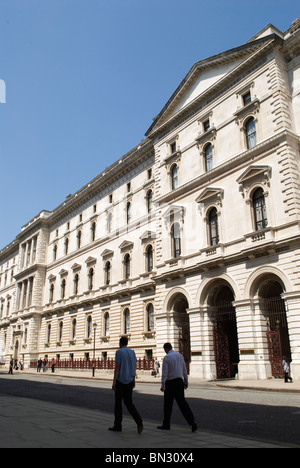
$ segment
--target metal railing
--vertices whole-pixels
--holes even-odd
[[[56,361],[55,368],[63,370],[92,370],[93,368],[97,370],[114,370],[115,366],[115,362],[113,358],[102,359],[98,358],[99,359],[61,359]],[[153,371],[154,369],[154,360],[143,359],[139,358],[137,364],[136,370]],[[30,363],[30,368],[37,368],[38,364],[38,360],[31,360]],[[51,358],[48,362],[48,367],[52,366],[51,365]]]

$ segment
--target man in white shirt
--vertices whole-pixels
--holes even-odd
[[[170,430],[170,423],[174,400],[175,399],[183,415],[187,422],[192,428],[193,433],[197,431],[197,425],[193,414],[188,404],[185,399],[184,390],[188,388],[188,378],[186,365],[182,355],[173,351],[172,345],[169,343],[165,343],[164,348],[167,355],[164,359],[162,373],[162,384],[161,391],[164,392],[164,420],[163,425],[158,427],[158,429],[165,430]]]

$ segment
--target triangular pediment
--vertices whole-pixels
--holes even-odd
[[[64,269],[62,269],[59,273],[59,274],[61,277],[66,276],[68,275],[68,271]]]
[[[134,243],[130,241],[126,241],[126,239],[119,247],[121,251],[127,250],[128,249],[132,249],[134,245]]]
[[[139,238],[143,241],[152,240],[156,239],[156,233],[152,231],[145,231],[143,235]]]
[[[178,219],[183,217],[184,216],[185,208],[179,205],[171,205],[166,211],[163,215],[163,218],[166,220],[170,220],[171,218]]]
[[[230,61],[226,63],[210,67],[199,68],[195,73],[193,79],[190,80],[189,88],[182,95],[180,99],[178,95],[177,102],[173,104],[170,117],[176,114],[191,103],[211,87],[213,86],[220,80],[237,66],[241,63],[241,59],[238,60]]]
[[[112,250],[106,249],[101,253],[101,255],[103,258],[110,257],[114,255],[114,252]]]
[[[261,165],[253,165],[249,167],[243,172],[243,173],[237,180],[238,183],[244,185],[255,179],[269,178],[271,173],[271,167],[269,166]]]
[[[151,126],[145,134],[149,136],[156,132],[157,129],[161,130],[169,123],[176,119],[182,119],[183,113],[187,112],[191,112],[192,108],[200,105],[201,100],[205,103],[210,99],[218,94],[222,88],[225,89],[234,83],[237,78],[244,70],[245,66],[249,67],[249,60],[251,56],[259,50],[263,50],[266,43],[274,40],[274,34],[273,34],[245,44],[241,46],[222,53],[196,63],[191,69],[159,114],[155,118]]]
[[[97,259],[93,257],[90,256],[85,262],[88,266],[89,265],[93,264],[97,262]]]
[[[221,201],[223,197],[224,190],[220,188],[207,187],[199,196],[196,200],[197,203],[207,203],[213,200],[217,200]]]

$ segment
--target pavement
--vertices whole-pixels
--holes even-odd
[[[143,449],[187,449],[197,451],[202,448],[285,448],[290,447],[281,443],[239,437],[235,435],[205,431],[201,430],[195,433],[191,432],[189,427],[173,426],[171,431],[158,431],[156,422],[144,420],[144,432],[138,436],[135,424],[131,418],[124,416],[123,433],[113,433],[107,430],[113,424],[113,415],[104,412],[26,398],[15,397],[8,395],[0,395],[0,448],[100,448],[104,450],[114,449],[115,453],[120,449],[132,450]],[[286,384],[279,380],[274,379],[265,381],[241,381],[237,380],[218,382],[219,386],[275,391],[300,391],[300,382]],[[58,371],[53,375],[63,377],[91,379],[90,373],[82,372],[64,372]],[[159,380],[147,375],[140,375],[139,382],[155,382],[159,384]],[[96,373],[95,380],[111,380],[112,376],[108,374],[104,376]],[[191,387],[204,382],[200,379],[190,378]],[[37,373],[32,371],[25,371],[21,374],[30,373]]]
[[[188,427],[172,426],[172,431],[158,431],[156,422],[144,421],[144,430],[141,436],[137,434],[136,426],[132,419],[124,416],[122,433],[114,433],[107,430],[112,426],[113,416],[103,412],[25,398],[0,395],[0,421],[1,425],[0,448],[92,448],[113,449],[117,453],[119,449],[135,449],[149,449],[156,450],[175,449],[179,451],[194,450],[204,448],[286,448],[285,445],[237,437],[232,435],[201,431],[192,433]]]
[[[235,379],[220,381],[222,380],[215,381],[215,384],[220,387],[229,387],[239,389],[281,392],[300,392],[300,381],[295,381],[292,383],[285,383],[283,379],[271,378],[273,379],[259,380],[241,380]],[[75,371],[61,370],[57,369],[53,375],[49,369],[47,375],[59,376],[80,379],[86,379],[106,381],[112,381],[113,377],[113,374],[105,371],[96,371],[94,379],[92,376],[92,371]],[[137,381],[140,383],[155,383],[160,386],[160,378],[153,377],[149,374],[138,373]],[[198,386],[209,381],[194,377],[190,377],[189,382],[190,386]],[[24,374],[37,374],[36,370],[32,369],[28,369],[21,372]]]

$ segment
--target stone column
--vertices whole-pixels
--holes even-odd
[[[157,355],[159,360],[163,359],[165,355],[163,347],[166,342],[174,343],[174,314],[170,313],[161,313],[156,315],[156,337]]]
[[[236,311],[240,360],[238,377],[242,380],[250,380],[265,379],[271,376],[271,371],[268,353],[266,330],[267,325],[258,299],[246,299],[248,300],[237,301],[233,303]]]
[[[285,303],[287,318],[289,332],[289,336],[292,356],[292,363],[291,367],[292,375],[295,380],[300,380],[300,320],[299,322],[300,314],[300,292],[291,292],[282,294],[282,298],[284,299]]]
[[[203,379],[216,379],[216,366],[214,344],[214,325],[212,320],[213,316],[214,308],[209,306],[200,306],[201,330],[202,358],[203,374]]]
[[[186,309],[189,316],[190,327],[191,349],[191,363],[190,370],[191,376],[200,378],[204,379],[203,357],[202,326],[203,318],[203,314],[201,314],[201,308],[196,308],[192,309]]]
[[[246,300],[242,301],[236,301],[232,303],[235,308],[238,334],[238,340],[240,360],[238,367],[238,379],[245,380],[257,379],[256,362],[256,355],[255,357],[256,346],[254,338],[253,315],[253,306],[250,300]]]

